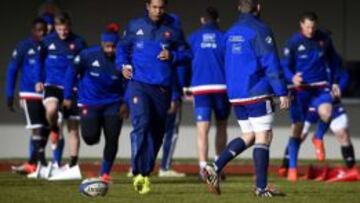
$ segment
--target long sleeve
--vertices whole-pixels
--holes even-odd
[[[65,77],[64,90],[64,98],[67,99],[71,99],[73,95],[73,89],[78,79],[78,75],[84,70],[83,63],[84,57],[80,54],[74,59],[74,63],[71,63],[70,67],[68,68],[67,69]]]
[[[131,63],[131,54],[132,50],[134,34],[131,29],[131,23],[130,23],[125,30],[122,38],[117,45],[116,50],[116,66],[118,70],[121,70],[124,65],[132,64]]]
[[[284,72],[285,77],[288,83],[292,84],[292,80],[295,74],[294,69],[295,62],[294,57],[294,52],[290,42],[287,42],[284,47],[283,50],[283,56],[281,62],[282,67]]]
[[[271,85],[273,90],[277,96],[283,96],[287,95],[287,90],[285,82],[278,55],[274,37],[271,32],[267,32],[263,31],[264,32],[258,32],[255,41],[255,51],[259,60],[261,64],[265,69],[265,73]]]
[[[14,97],[14,93],[16,85],[17,78],[18,72],[20,69],[22,65],[24,58],[24,51],[23,49],[19,44],[13,52],[12,57],[8,65],[8,67],[6,77],[6,82],[5,87],[6,85],[6,96],[7,98]]]

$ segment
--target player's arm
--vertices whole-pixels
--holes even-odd
[[[40,45],[40,49],[39,53],[36,58],[36,64],[34,70],[34,75],[36,83],[36,84],[35,88],[36,92],[40,93],[42,92],[44,88],[45,72],[45,68],[44,66],[45,60],[47,56],[48,55],[46,46],[44,42],[41,42]]]
[[[174,72],[172,78],[171,96],[171,102],[170,109],[168,111],[169,114],[173,114],[176,113],[178,106],[179,103],[181,99],[181,94],[179,82],[177,72]]]
[[[265,69],[265,73],[276,96],[280,97],[280,103],[281,101],[280,107],[283,109],[287,109],[289,106],[289,101],[287,97],[288,93],[284,78],[282,69],[281,68],[274,37],[271,32],[259,32],[255,41],[255,51],[257,55],[258,59],[261,64]]]
[[[300,73],[295,73],[294,69],[295,65],[295,54],[293,46],[291,41],[289,40],[285,45],[283,49],[283,53],[282,54],[283,56],[281,60],[281,63],[286,81],[291,84],[300,85],[297,83],[301,83],[302,82],[301,79],[297,79],[296,77],[301,76]],[[295,82],[294,80],[295,78]]]
[[[14,106],[13,108],[14,102],[14,94],[16,85],[17,77],[19,70],[22,65],[24,57],[24,52],[25,52],[22,46],[18,45],[13,52],[12,55],[10,62],[9,61],[6,77],[6,101],[8,108],[12,111],[14,111]]]
[[[75,57],[74,62],[70,64],[70,65],[67,69],[65,76],[64,91],[64,105],[66,108],[70,108],[72,104],[73,90],[75,86],[77,83],[79,75],[82,75],[82,73],[84,70],[85,69],[83,60],[85,60],[85,57],[80,53],[79,55]]]
[[[131,57],[135,38],[136,34],[135,33],[132,29],[132,23],[129,23],[129,24],[125,30],[122,38],[118,43],[116,49],[116,67],[118,71],[122,72],[122,75],[127,79],[131,79],[132,77],[132,72]]]
[[[170,57],[173,63],[173,64],[177,65],[183,63],[185,63],[192,60],[192,53],[190,47],[186,41],[185,42],[185,37],[183,32],[182,30],[178,30],[177,36],[175,38],[174,42],[175,46],[174,50],[171,51],[171,57]]]

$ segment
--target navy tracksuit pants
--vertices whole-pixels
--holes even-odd
[[[133,174],[136,175],[140,174],[144,176],[149,176],[155,165],[156,158],[162,144],[164,135],[167,116],[167,112],[170,106],[171,98],[170,88],[142,83],[137,81],[130,81],[129,86],[129,97],[130,113],[133,130],[131,133],[132,157],[132,166]]]

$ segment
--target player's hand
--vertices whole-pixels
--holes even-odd
[[[133,75],[133,69],[131,65],[124,65],[122,71],[122,73],[123,77],[129,80],[132,79]]]
[[[280,98],[280,108],[281,110],[285,110],[289,109],[290,105],[290,100],[288,96],[283,96],[281,97]]]
[[[72,101],[68,99],[66,99],[63,101],[63,105],[66,109],[70,109],[72,105]]]
[[[44,84],[42,82],[38,82],[37,84],[36,82],[35,89],[37,93],[39,93],[43,92],[44,88]]]
[[[14,112],[15,112],[14,103],[14,97],[8,97],[7,100],[7,106],[9,110],[9,111]]]
[[[190,88],[188,87],[184,87],[183,90],[183,96],[184,100],[189,101],[193,101],[193,96]]]
[[[333,84],[332,87],[332,93],[333,97],[337,98],[341,98],[342,95],[341,90],[338,84]]]
[[[293,78],[292,81],[295,86],[300,86],[302,83],[303,82],[302,73],[296,73]]]
[[[172,114],[176,113],[178,106],[178,102],[176,101],[172,101],[170,107],[168,111],[168,114]]]
[[[165,48],[164,47],[158,56],[158,58],[162,61],[166,61],[171,59],[171,55],[170,51]]]
[[[127,105],[126,104],[122,104],[120,107],[119,114],[120,114],[120,118],[123,119],[127,119],[129,116],[129,110]]]

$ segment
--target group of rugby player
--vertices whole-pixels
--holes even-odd
[[[263,198],[280,194],[268,186],[269,149],[273,136],[272,130],[275,108],[274,97],[279,97],[281,111],[290,108],[290,115],[293,125],[283,165],[279,172],[291,181],[298,180],[297,163],[300,144],[307,136],[311,124],[319,125],[313,140],[317,158],[322,161],[326,159],[323,138],[329,127],[341,143],[341,151],[348,168],[355,168],[355,156],[349,133],[347,116],[341,104],[341,97],[348,81],[348,76],[342,66],[342,60],[332,44],[330,33],[317,29],[318,18],[314,12],[304,12],[299,19],[300,31],[294,34],[286,44],[280,60],[272,31],[260,18],[261,5],[258,0],[239,0],[238,8],[240,13],[239,20],[226,32],[221,31],[219,24],[219,14],[216,8],[209,7],[200,15],[201,28],[193,32],[186,41],[178,16],[166,13],[167,0],[146,0],[145,16],[131,21],[125,29],[123,36],[119,37],[119,26],[110,23],[100,37],[100,45],[88,48],[84,40],[72,32],[70,17],[65,13],[45,14],[35,19],[32,24],[31,37],[19,43],[15,49],[8,67],[6,87],[7,102],[9,109],[13,110],[17,73],[21,72],[19,95],[27,126],[31,133],[29,161],[25,164],[12,169],[24,173],[33,178],[55,178],[68,170],[79,171],[78,161],[80,134],[87,145],[98,144],[103,130],[105,141],[100,177],[103,181],[110,182],[110,172],[116,156],[122,123],[129,115],[133,129],[131,133],[131,172],[134,188],[140,194],[150,193],[150,175],[153,171],[158,152],[164,141],[164,155],[159,176],[164,177],[181,177],[185,175],[171,170],[171,161],[177,136],[174,130],[177,116],[180,112],[182,98],[191,94],[194,102],[194,113],[197,124],[197,140],[200,176],[208,185],[210,191],[220,195],[220,183],[224,167],[238,155],[253,145],[253,156],[256,179],[255,194]],[[216,156],[213,162],[208,163],[208,135],[213,111],[216,119]],[[227,143],[227,123],[232,105],[242,132],[239,137]],[[70,162],[66,166],[61,165],[63,146],[63,120],[67,120],[70,150]],[[54,154],[50,164],[46,163],[44,151],[49,137]],[[186,71],[186,67],[190,67],[191,71]],[[185,80],[190,75],[190,81]]]

